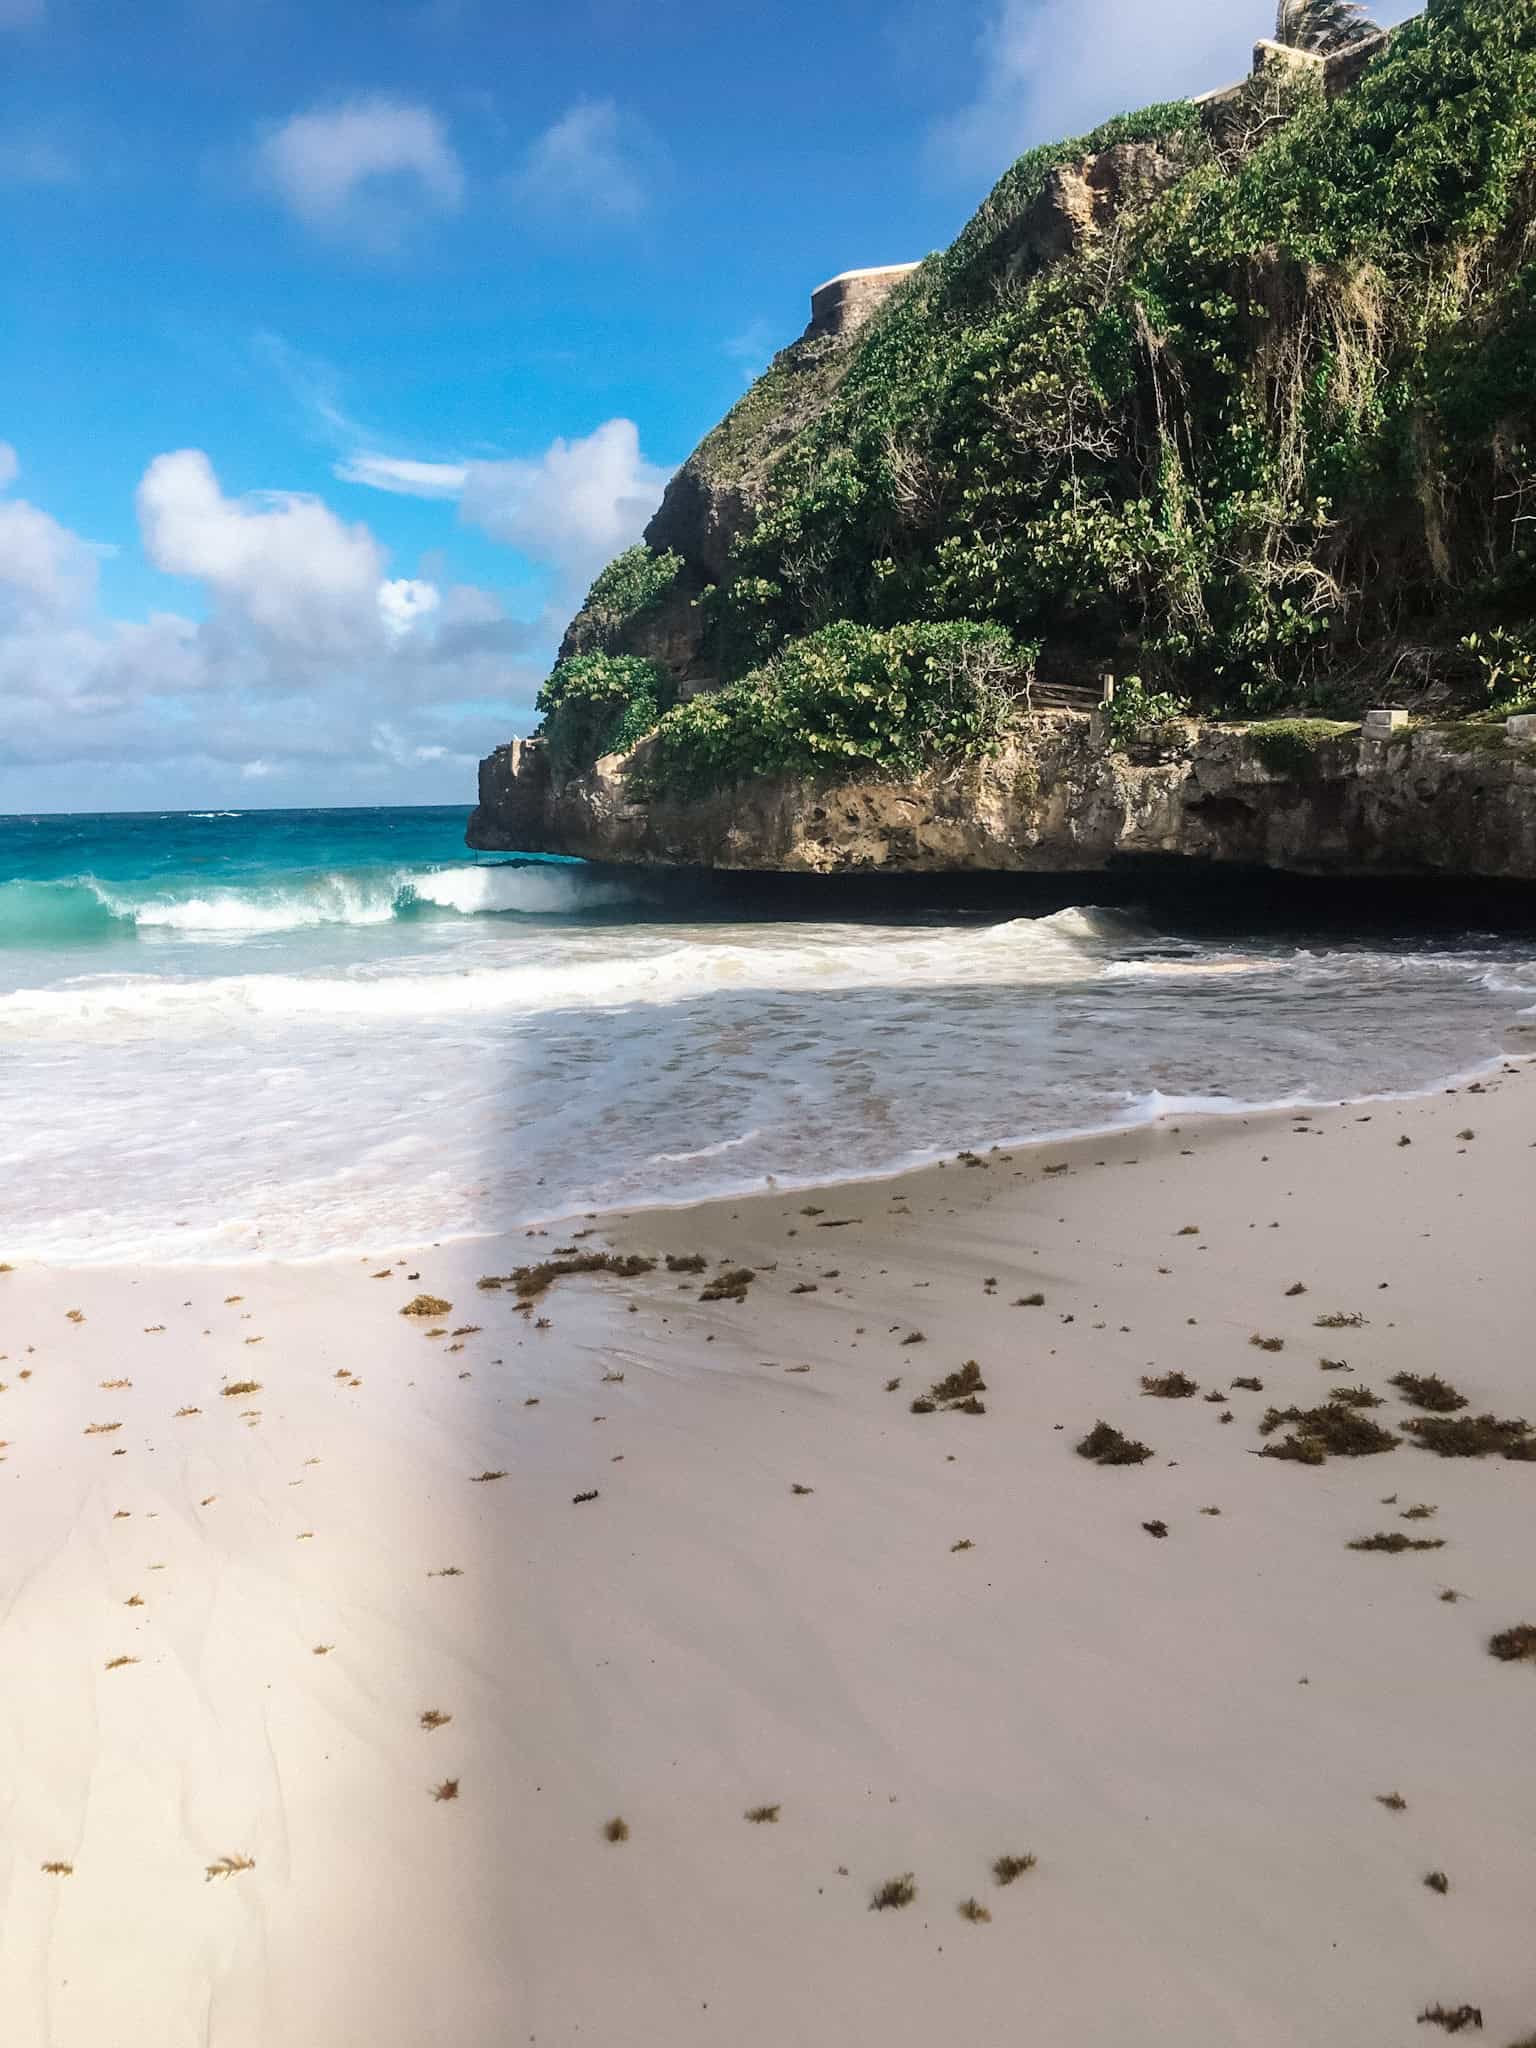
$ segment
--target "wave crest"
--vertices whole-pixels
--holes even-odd
[[[148,932],[233,940],[321,926],[370,926],[421,916],[563,915],[637,900],[635,886],[553,863],[504,862],[427,868],[341,869],[262,882],[216,886],[190,881],[152,886],[103,882],[88,874],[57,881],[0,883],[0,946],[79,944]]]

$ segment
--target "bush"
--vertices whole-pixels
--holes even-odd
[[[1536,624],[1521,629],[1495,628],[1466,636],[1460,645],[1476,658],[1483,671],[1491,713],[1500,718],[1536,709]]]
[[[673,552],[657,553],[641,542],[620,554],[599,573],[566,635],[566,645],[577,655],[593,652],[616,652],[624,631],[655,609],[675,585],[684,562],[681,556]]]
[[[646,793],[687,798],[759,777],[918,773],[931,759],[970,760],[992,751],[1027,690],[1035,652],[996,627],[959,623],[917,623],[881,630],[844,620],[805,636],[728,688],[677,707],[661,721],[638,781]]]
[[[538,694],[536,704],[543,717],[539,730],[548,747],[552,771],[557,781],[587,771],[602,754],[626,751],[647,735],[675,699],[675,683],[661,664],[633,656],[596,652],[572,657],[559,663]]]
[[[1148,692],[1140,677],[1131,676],[1118,683],[1107,713],[1111,742],[1116,749],[1122,750],[1139,740],[1156,735],[1160,729],[1190,715],[1190,708],[1185,700],[1169,692]]]

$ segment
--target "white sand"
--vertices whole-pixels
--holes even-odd
[[[1414,2022],[1429,2002],[1478,2005],[1499,2048],[1536,2026],[1536,1668],[1492,1659],[1489,1633],[1536,1617],[1536,1464],[1438,1458],[1415,1446],[1316,1469],[1255,1457],[1264,1405],[1325,1399],[1319,1355],[1344,1357],[1404,1421],[1389,1373],[1439,1370],[1498,1415],[1534,1415],[1536,1080],[1528,1068],[1478,1094],[1103,1139],[865,1186],[606,1221],[620,1249],[693,1250],[762,1268],[744,1303],[704,1306],[673,1277],[560,1281],[539,1305],[547,1332],[473,1281],[565,1240],[445,1247],[386,1264],[0,1275],[0,1795],[0,2037],[8,2048],[482,2048],[585,2042],[665,2048],[1015,2041],[1088,2048],[1385,2048],[1443,2038]],[[910,1414],[910,1396],[970,1356],[984,1368],[986,1415]],[[1101,1416],[1157,1448],[1140,1468],[1097,1470],[1072,1445]],[[1177,1367],[1209,1386],[1261,1375],[1231,1406],[1143,1398],[1138,1376]],[[1447,1539],[1425,1555],[1354,1555],[1349,1538],[1394,1529]],[[450,1298],[456,1341],[396,1313],[420,1287]],[[918,1897],[905,1911],[871,1912],[872,1887],[910,1870]],[[1040,1859],[1007,1890],[988,1871],[1005,1851]],[[1364,1329],[1315,1329],[1330,1309],[1363,1310]],[[990,1926],[957,1916],[970,1894],[992,1909]],[[225,1855],[255,1867],[208,1881]]]

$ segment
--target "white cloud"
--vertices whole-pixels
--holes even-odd
[[[1274,0],[1241,0],[1222,6],[1207,0],[1033,0],[989,0],[977,46],[981,73],[971,102],[931,127],[926,148],[932,166],[945,175],[994,179],[1028,146],[1085,132],[1118,112],[1221,88],[1248,75],[1254,41],[1274,32]],[[1386,25],[1417,11],[1423,0],[1380,0],[1370,12]]]
[[[462,167],[436,114],[426,107],[378,96],[295,115],[263,138],[256,151],[258,174],[300,221],[312,230],[383,247],[394,245],[408,229],[429,215],[454,213],[462,203],[465,182]]]
[[[463,490],[467,472],[465,465],[398,458],[371,451],[358,450],[343,457],[332,466],[337,479],[395,494],[433,500],[456,499]]]
[[[397,579],[380,585],[377,595],[380,614],[386,631],[392,638],[399,639],[413,630],[422,620],[431,616],[440,606],[440,593],[431,582],[413,579]]]
[[[378,799],[449,800],[472,793],[472,760],[492,737],[526,719],[542,665],[529,655],[544,626],[512,620],[492,593],[472,586],[382,576],[386,552],[364,526],[348,526],[315,499],[282,492],[227,498],[203,453],[189,449],[158,457],[146,471],[138,493],[146,551],[160,568],[195,579],[210,614],[201,620],[164,612],[133,622],[99,617],[91,545],[24,500],[0,497],[0,809],[155,803],[176,795],[192,804],[260,779],[266,801],[340,801],[362,784]],[[382,753],[370,736],[381,723],[399,737],[396,750]]]
[[[512,183],[513,193],[539,210],[564,216],[600,214],[619,221],[638,217],[648,207],[656,147],[641,122],[621,113],[614,100],[580,100],[532,142]]]
[[[1143,0],[994,0],[979,41],[981,78],[971,103],[933,128],[929,141],[930,156],[941,169],[962,176],[995,176],[1032,143],[1080,133],[1123,109],[1222,86],[1247,71],[1253,37],[1265,32],[1264,6],[1212,7],[1207,0],[1170,0],[1152,7]]]
[[[19,473],[19,459],[13,445],[7,442],[0,442],[0,490],[6,489],[16,478]]]
[[[462,517],[556,571],[566,589],[581,589],[610,557],[637,540],[660,499],[670,473],[643,459],[636,425],[628,419],[614,418],[579,440],[556,439],[541,458],[470,463],[461,503]]]
[[[138,490],[138,512],[146,551],[157,568],[203,581],[223,604],[280,641],[327,653],[357,646],[377,619],[385,552],[364,525],[346,526],[318,500],[297,494],[267,493],[241,501],[225,498],[206,455],[196,449],[157,456],[147,469]]]
[[[96,587],[97,560],[89,545],[43,511],[23,500],[8,500],[0,504],[0,614],[24,623],[73,616],[88,602]],[[4,451],[12,463],[7,482],[15,475],[14,451],[7,446]]]

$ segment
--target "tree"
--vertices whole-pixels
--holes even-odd
[[[1275,40],[1284,45],[1326,55],[1345,49],[1375,35],[1378,29],[1366,13],[1363,0],[1277,0]]]

